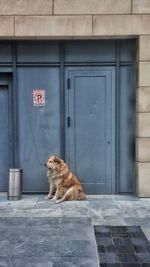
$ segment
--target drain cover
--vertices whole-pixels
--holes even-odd
[[[150,244],[143,232],[139,226],[95,226],[94,228],[99,258],[99,262],[101,267],[150,267]]]

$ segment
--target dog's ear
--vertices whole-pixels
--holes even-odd
[[[55,156],[54,157],[54,162],[59,163],[60,163],[61,159],[59,157]]]

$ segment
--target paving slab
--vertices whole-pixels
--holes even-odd
[[[71,218],[37,217],[10,217],[4,218],[4,217],[0,219],[0,266],[2,265],[1,262],[3,262],[3,266],[45,266],[60,266],[61,262],[63,266],[67,266],[70,262],[70,266],[74,266],[75,261],[74,257],[78,259],[78,262],[76,266],[86,266],[85,263],[90,267],[91,262],[93,266],[98,267],[97,253],[94,233],[90,218],[75,218]],[[13,260],[10,262],[10,258]],[[83,261],[87,258],[85,262]]]

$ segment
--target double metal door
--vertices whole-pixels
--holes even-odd
[[[65,102],[66,116],[64,123],[65,132],[66,154],[66,159],[71,169],[80,179],[86,192],[91,193],[111,193],[114,189],[114,162],[115,158],[113,153],[114,147],[114,117],[115,95],[114,91],[115,85],[115,72],[114,68],[97,67],[87,68],[89,67],[66,68],[66,100]],[[46,171],[44,168],[44,161],[52,154],[60,155],[61,140],[60,131],[61,118],[59,86],[59,69],[55,68],[35,68],[22,68],[18,69],[19,107],[19,164],[24,171],[24,176],[23,187],[24,191],[47,191],[48,186],[46,176]],[[32,99],[33,91],[38,88],[45,90],[45,95],[46,101],[44,106],[34,106]]]

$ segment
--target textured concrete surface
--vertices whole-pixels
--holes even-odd
[[[146,13],[150,13],[150,1],[148,0],[133,0],[133,13],[137,13],[141,14],[139,13],[143,14]]]
[[[145,61],[150,60],[150,48],[149,50],[150,42],[150,36],[148,35],[146,36],[140,36],[139,41],[139,60],[141,61]],[[149,3],[150,5],[150,0]]]
[[[149,151],[150,143],[150,138],[142,138],[138,137],[140,138],[136,138],[136,160],[139,162],[145,162],[149,163],[150,161],[150,149]]]
[[[14,17],[12,16],[0,16],[0,37],[10,37],[14,36]]]
[[[137,111],[140,112],[150,112],[150,86],[148,87],[140,87],[137,94]]]
[[[87,267],[98,267],[98,260],[93,225],[110,225],[115,226],[126,225],[130,226],[139,224],[150,241],[150,199],[144,199],[131,196],[89,196],[86,201],[80,201],[65,202],[56,205],[51,200],[46,200],[44,195],[24,195],[22,199],[18,201],[7,201],[7,195],[2,193],[0,195],[0,262],[2,266],[35,266],[72,267],[76,266]]]
[[[131,12],[131,0],[125,0],[127,1],[121,0],[91,0],[75,0],[77,1],[71,0],[55,0],[54,3],[54,14],[130,14]]]
[[[39,15],[52,14],[52,0],[38,0],[34,1],[30,0],[0,0],[0,15]]]
[[[98,36],[114,36],[118,35],[122,36],[129,35],[144,35],[149,34],[150,16],[148,15],[94,15],[93,18],[93,35]],[[147,68],[149,67],[145,67],[146,71],[148,71]],[[144,77],[145,75],[148,80],[148,78],[145,74]]]
[[[140,137],[150,137],[150,113],[137,113],[137,136]]]
[[[20,36],[24,37],[28,36],[31,37],[35,36],[42,37],[51,37],[72,36],[87,36],[92,35],[92,17],[87,15],[88,16],[82,16],[76,15],[78,16],[16,16],[15,19],[15,36]]]
[[[149,76],[150,68],[150,61],[140,61],[139,64],[139,86],[150,86],[150,74]]]
[[[138,190],[140,190],[136,193],[138,193],[138,196],[143,197],[147,197],[145,196],[149,197],[150,193],[149,191],[150,187],[150,174],[149,176],[150,170],[150,163],[137,163],[137,167],[138,179]]]

